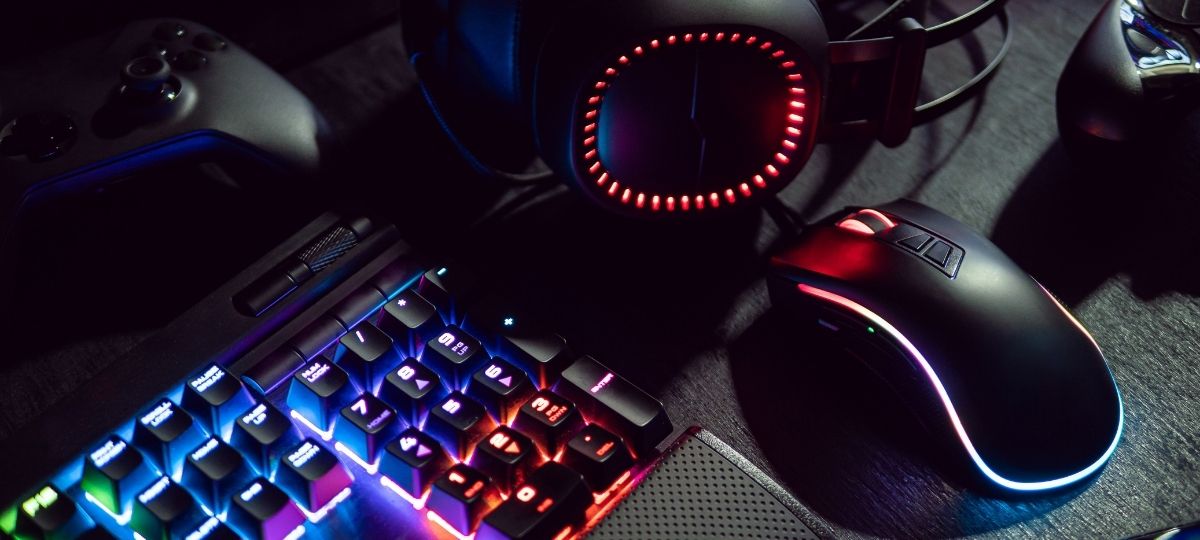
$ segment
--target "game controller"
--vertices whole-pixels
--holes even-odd
[[[1084,35],[1071,57],[1061,77],[1057,94],[1059,128],[1069,148],[1094,160],[1113,153],[1088,152],[1092,149],[1107,149],[1149,139],[1195,107],[1200,97],[1200,3],[1181,0],[1113,0],[1104,7]]]
[[[34,200],[72,190],[87,189],[157,165],[193,161],[246,161],[291,175],[312,175],[317,171],[327,132],[324,122],[309,100],[285,79],[243,49],[201,24],[173,19],[141,20],[20,64],[0,69],[0,240],[21,207]]]

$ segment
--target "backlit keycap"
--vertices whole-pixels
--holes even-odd
[[[235,489],[249,481],[254,475],[242,456],[233,448],[218,438],[211,437],[190,453],[184,463],[181,482],[199,501],[215,512],[224,511],[229,494]]]
[[[589,424],[567,443],[562,463],[579,472],[594,492],[603,492],[612,486],[633,464],[632,456],[621,438],[595,424]]]
[[[409,358],[388,374],[380,388],[379,397],[390,405],[411,425],[419,424],[430,408],[447,395],[447,391],[439,375],[413,358]]]
[[[494,480],[501,491],[507,493],[515,486],[523,482],[527,473],[543,460],[534,444],[529,438],[509,427],[501,425],[478,443],[471,459],[471,465],[482,471]]]
[[[461,389],[466,386],[468,379],[481,364],[490,358],[478,340],[454,326],[449,326],[435,338],[428,341],[421,357],[422,363],[430,367],[444,377],[452,389]]]
[[[211,434],[227,435],[232,425],[236,420],[239,414],[252,404],[252,398],[243,386],[241,381],[216,364],[211,364],[198,374],[190,378],[185,386],[181,405]]]
[[[207,438],[206,434],[188,413],[168,399],[162,399],[136,418],[133,439],[134,444],[141,448],[152,461],[166,474],[172,475],[179,471],[183,461],[188,453]]]
[[[550,391],[541,391],[528,400],[519,410],[513,422],[513,426],[532,437],[548,455],[552,456],[558,452],[570,437],[585,425],[583,420],[572,402]]]
[[[592,503],[593,498],[580,474],[556,462],[548,462],[529,476],[528,480],[514,490],[510,496],[485,518],[479,529],[476,538],[480,540],[539,539],[551,538],[566,528],[581,525],[587,509]]]
[[[145,461],[141,452],[117,436],[111,436],[101,445],[85,456],[81,484],[84,491],[113,514],[122,515],[136,493],[148,486],[159,474]]]
[[[414,498],[420,498],[435,478],[449,468],[453,463],[450,457],[436,440],[414,428],[409,428],[388,444],[382,454],[380,464],[380,472]]]
[[[427,504],[428,509],[440,516],[445,523],[463,535],[472,533],[482,517],[500,502],[501,498],[495,485],[487,475],[465,464],[459,464],[452,467],[436,480],[431,490]]]
[[[342,491],[351,485],[353,478],[333,453],[327,450],[311,439],[306,439],[286,454],[276,473],[275,483],[304,508],[311,512],[315,512],[330,502]]]
[[[73,539],[93,527],[93,522],[77,505],[70,497],[52,485],[46,484],[17,505],[17,516],[14,533],[17,538],[48,539]]]
[[[341,410],[340,418],[335,427],[334,437],[364,462],[373,463],[380,448],[389,441],[407,425],[398,418],[395,411],[373,395],[364,394]]]
[[[341,338],[335,354],[335,360],[338,366],[345,370],[361,388],[373,390],[386,372],[401,362],[401,356],[393,346],[393,341],[387,334],[368,322],[362,322]]]
[[[294,374],[288,391],[287,406],[299,414],[319,430],[327,430],[340,409],[356,398],[359,393],[350,381],[348,374],[335,364],[321,357],[317,357],[307,363]]]
[[[293,501],[280,489],[263,478],[257,478],[241,488],[232,497],[226,521],[235,528],[243,537],[254,540],[282,540],[304,523],[306,518]]]
[[[209,516],[203,512],[192,496],[182,487],[166,477],[160,478],[136,496],[130,526],[145,539],[151,540],[183,538],[207,520]]]
[[[299,431],[285,415],[270,404],[259,402],[239,416],[230,439],[231,445],[238,449],[253,467],[262,475],[269,476],[274,470],[274,465],[283,452],[299,443],[301,436]]]
[[[536,391],[526,372],[501,359],[494,357],[473,374],[466,393],[479,401],[500,423],[508,422],[520,406]]]
[[[454,392],[437,405],[430,411],[425,426],[425,431],[439,440],[453,457],[464,460],[475,443],[497,427],[495,422],[481,404],[459,392]]]

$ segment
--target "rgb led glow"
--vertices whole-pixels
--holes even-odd
[[[1088,477],[1106,463],[1114,452],[1123,431],[1123,406],[1118,393],[1119,413],[1119,422],[1114,438],[1104,453],[1092,464],[1072,474],[1063,477],[1034,482],[1022,482],[1005,478],[993,470],[981,457],[971,441],[941,380],[930,364],[915,345],[887,321],[866,307],[840,295],[804,284],[797,284],[798,290],[802,293],[839,306],[850,311],[867,320],[877,329],[887,335],[919,364],[934,388],[963,446],[978,469],[990,480],[1000,486],[1017,491],[1039,491],[1053,489],[1071,484]],[[1046,293],[1060,310],[1095,344],[1094,340],[1077,320],[1043,288]]]
[[[732,205],[770,187],[764,176],[774,178],[781,177],[781,170],[775,166],[785,167],[792,163],[793,153],[802,146],[800,141],[805,132],[808,92],[797,62],[789,57],[791,50],[771,41],[760,41],[759,36],[720,32],[696,32],[656,37],[635,45],[629,54],[621,55],[601,71],[602,76],[591,85],[592,92],[585,95],[580,132],[582,145],[579,151],[581,169],[587,172],[593,189],[627,207],[652,213],[697,212],[723,205]],[[705,193],[648,193],[635,186],[625,184],[608,170],[598,152],[596,135],[605,94],[624,69],[651,56],[659,51],[676,47],[710,47],[714,46],[736,47],[761,54],[776,64],[789,89],[789,106],[786,113],[786,126],[780,145],[758,173],[742,179],[730,179],[729,187]]]

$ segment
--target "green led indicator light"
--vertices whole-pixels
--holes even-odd
[[[867,329],[868,332],[872,334],[874,334],[876,331],[874,327],[868,326]]]

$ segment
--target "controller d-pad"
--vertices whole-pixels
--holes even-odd
[[[1154,15],[1173,23],[1192,26],[1200,26],[1200,0],[1144,0],[1144,3]]]

